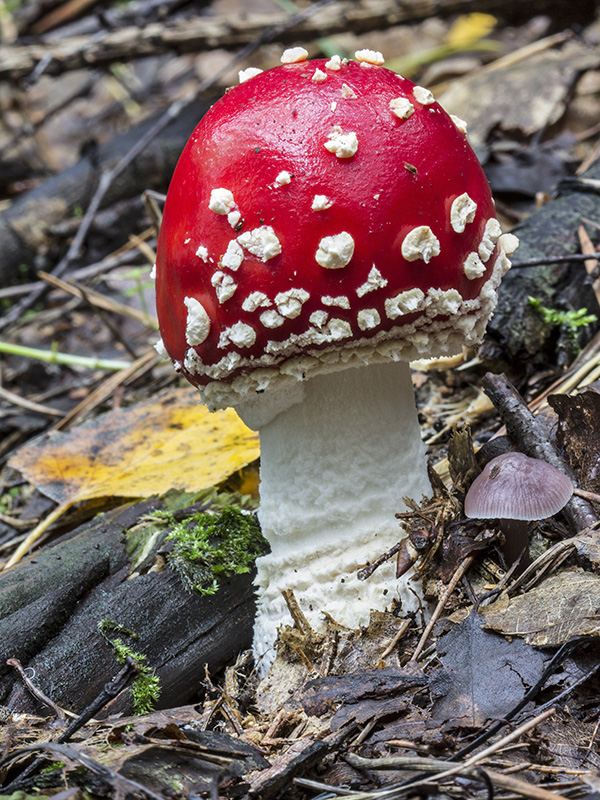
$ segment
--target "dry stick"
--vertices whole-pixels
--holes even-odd
[[[456,586],[462,578],[473,562],[474,556],[468,556],[460,563],[448,585],[441,596],[429,622],[424,631],[410,660],[416,661],[418,657],[422,652],[435,623],[439,617]]]
[[[426,778],[404,783],[374,794],[370,792],[353,795],[354,800],[372,800],[376,797],[382,800],[396,798],[421,786],[428,785],[446,778],[470,772],[470,777],[474,777],[473,768],[481,762],[520,737],[555,713],[555,709],[552,708],[536,716],[514,730],[494,744],[460,764],[448,769],[448,762],[439,762],[416,757],[402,758],[402,768],[423,769],[436,773]],[[534,800],[567,800],[567,798],[513,777],[499,774],[486,769],[487,776],[493,783]],[[393,761],[400,760],[395,758],[375,759],[362,758],[353,754],[346,754],[345,758],[351,766],[365,769],[390,768]]]
[[[507,430],[508,435],[529,456],[544,460],[566,474],[573,480],[571,471],[558,455],[550,440],[543,422],[531,412],[523,399],[512,384],[504,376],[487,373],[483,379],[483,389],[495,406]],[[597,518],[590,504],[581,497],[573,496],[563,511],[574,532],[578,532],[597,523]]]
[[[115,166],[102,173],[97,187],[75,236],[66,254],[51,273],[59,279],[79,257],[91,225],[103,199],[113,182],[160,133],[203,93],[213,86],[235,66],[262,45],[276,38],[283,31],[291,28],[315,14],[335,0],[319,0],[304,11],[287,18],[284,23],[264,29],[260,35],[237,52],[232,59],[212,76],[201,81],[195,90],[182,99],[175,101],[146,133],[119,161]],[[1,330],[15,323],[23,312],[31,308],[47,291],[48,286],[43,284],[11,309],[0,323]]]
[[[16,658],[9,658],[6,662],[7,665],[15,668],[18,672],[25,686],[32,695],[42,703],[52,709],[59,720],[64,720],[66,715],[75,717],[76,715],[64,710],[57,705],[34,684],[27,674],[20,661]]]

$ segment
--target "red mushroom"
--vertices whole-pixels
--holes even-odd
[[[286,614],[280,589],[292,588],[310,621],[318,627],[323,609],[346,626],[367,623],[370,609],[387,607],[397,593],[410,606],[412,593],[393,584],[393,565],[362,584],[355,578],[357,568],[398,540],[395,516],[405,496],[419,499],[430,492],[408,365],[410,359],[454,354],[480,339],[496,301],[496,291],[517,239],[509,234],[502,236],[486,177],[465,138],[465,124],[445,113],[427,90],[382,67],[380,54],[360,50],[356,62],[339,59],[304,61],[307,52],[288,51],[282,66],[260,73],[241,73],[243,83],[227,92],[202,119],[181,156],[167,197],[157,253],[157,300],[162,340],[169,356],[211,409],[233,406],[261,436],[261,525],[273,551],[258,562],[259,607],[255,637],[257,655],[269,649]]]

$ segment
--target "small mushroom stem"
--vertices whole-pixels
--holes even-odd
[[[530,564],[529,547],[529,537],[528,522],[525,520],[511,519],[500,519],[500,528],[504,538],[504,542],[502,546],[502,551],[507,567],[510,567],[523,552],[521,560],[517,569],[514,575],[519,575]]]
[[[417,600],[406,586],[407,577],[397,583],[392,560],[367,581],[358,580],[356,572],[383,551],[394,545],[403,534],[394,514],[404,509],[403,496],[420,500],[431,493],[408,363],[401,362],[363,366],[317,376],[302,384],[304,397],[260,428],[261,454],[260,520],[264,534],[271,546],[271,553],[257,561],[258,609],[255,630],[255,655],[262,656],[273,648],[278,626],[291,623],[281,591],[291,588],[313,628],[323,628],[323,610],[344,626],[357,627],[368,622],[371,609],[384,610],[398,597],[406,608],[416,608]]]

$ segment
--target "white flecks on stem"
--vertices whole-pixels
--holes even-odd
[[[345,267],[350,261],[354,252],[354,241],[351,235],[344,231],[335,235],[322,238],[314,258],[320,266],[329,269],[336,269]]]
[[[343,132],[342,128],[336,125],[328,136],[328,141],[324,143],[325,148],[331,153],[335,154],[338,159],[347,159],[353,157],[357,151],[358,147],[358,139],[356,133],[352,132]]]
[[[196,255],[204,261],[206,262],[208,258],[208,250],[206,246],[204,245],[199,245],[199,246],[196,251]]]
[[[477,209],[477,205],[467,193],[465,192],[454,199],[451,206],[450,215],[451,226],[456,233],[463,233],[467,224],[473,222]]]
[[[187,308],[186,327],[185,335],[186,341],[192,347],[203,343],[208,336],[210,329],[210,319],[208,314],[203,306],[196,298],[190,297],[186,297],[183,302]]]
[[[244,233],[237,237],[239,244],[249,252],[265,262],[281,253],[281,244],[272,227],[264,225],[260,227]]]
[[[230,190],[221,187],[211,190],[210,198],[208,207],[213,212],[220,215],[226,215],[235,208],[235,202],[233,194]]]
[[[422,260],[427,264],[434,257],[440,255],[440,245],[439,241],[429,226],[422,225],[415,228],[407,234],[402,243],[401,251],[404,258],[408,261]]]

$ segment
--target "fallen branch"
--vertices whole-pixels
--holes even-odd
[[[285,45],[348,32],[363,33],[374,30],[384,30],[392,26],[426,19],[433,13],[443,16],[471,11],[471,0],[412,0],[408,3],[397,0],[341,0],[311,16],[306,16],[292,28],[289,24],[290,17],[288,13],[250,14],[238,16],[200,17],[169,22],[154,22],[144,26],[128,26],[84,36],[66,37],[42,44],[20,45],[4,45],[0,54],[0,79],[13,79],[26,76],[42,65],[45,73],[55,75],[72,70],[169,53],[199,52],[218,48],[234,50],[261,38],[266,28],[281,27],[276,38]],[[479,0],[478,11],[491,13],[516,7],[514,0]],[[527,13],[534,14],[536,8],[550,14],[552,6],[561,6],[560,0],[530,0]]]

